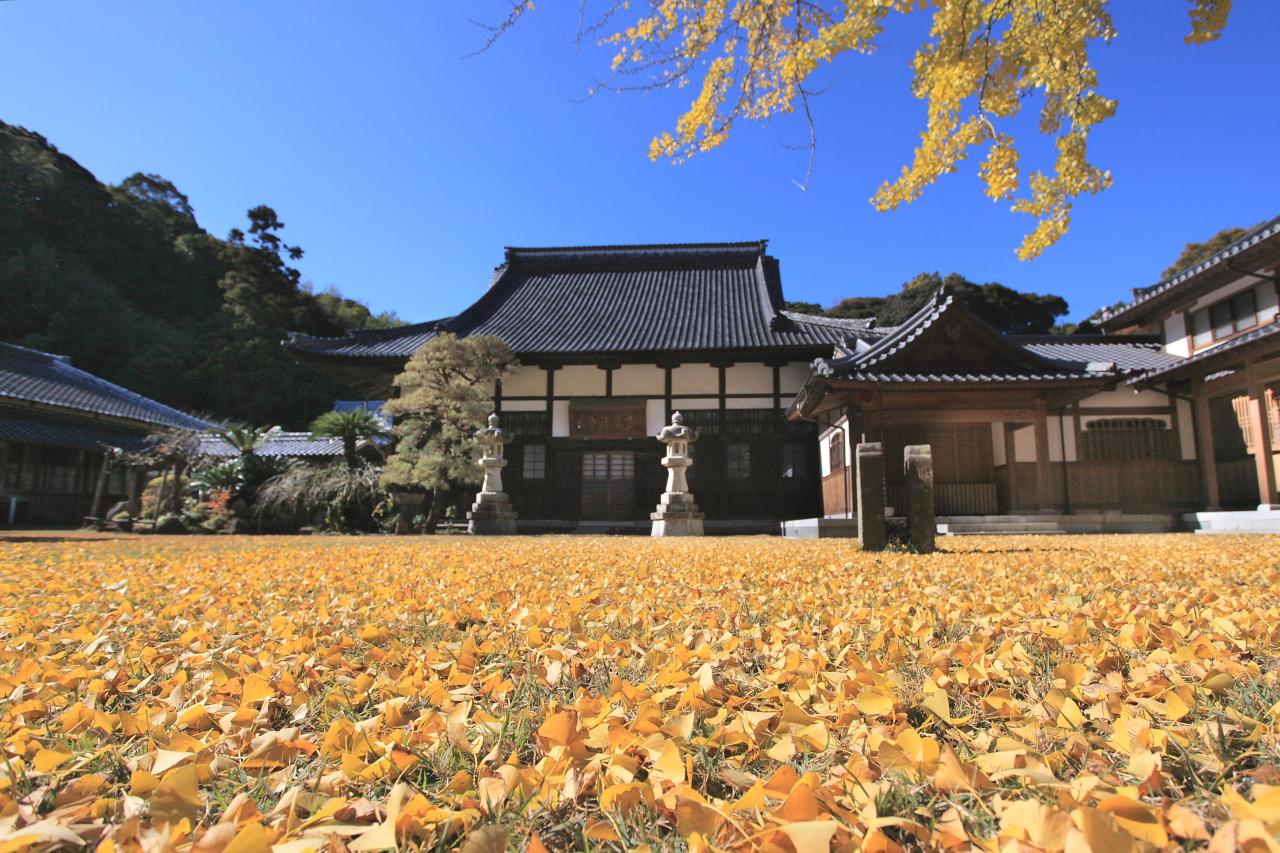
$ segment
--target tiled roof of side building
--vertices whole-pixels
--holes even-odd
[[[342,439],[333,437],[318,437],[308,432],[293,432],[271,431],[255,452],[260,456],[273,457],[341,457],[344,451]],[[221,457],[233,457],[238,455],[238,451],[222,438],[215,434],[200,435],[199,453],[206,456]]]
[[[980,319],[953,293],[944,287],[911,318],[877,339],[867,335],[851,353],[814,365],[819,375],[863,382],[884,383],[1022,383],[1036,381],[1053,382],[1123,376],[1166,365],[1178,359],[1164,352],[1155,337],[1105,336],[1003,335]],[[968,356],[952,355],[952,346],[965,346]]]
[[[0,402],[39,404],[128,420],[155,426],[201,430],[210,426],[206,422],[77,368],[64,357],[8,343],[0,343]]]
[[[146,438],[144,434],[109,428],[107,425],[45,416],[33,416],[28,413],[0,411],[0,439],[21,443],[80,450],[95,450],[105,447],[116,447],[129,452],[142,451],[146,445]]]
[[[318,339],[295,335],[287,344],[298,354],[345,358],[408,357],[439,329],[465,335],[496,334],[519,355],[596,354],[635,352],[819,349],[839,343],[866,323],[784,312],[777,260],[766,254],[764,241],[744,243],[507,249],[506,260],[489,289],[466,310],[446,320],[373,333],[357,332],[340,339]]]
[[[1272,322],[1218,345],[1186,358],[1171,358],[1168,363],[1155,367],[1144,373],[1131,379],[1130,383],[1139,383],[1158,382],[1175,378],[1185,370],[1194,370],[1205,365],[1211,365],[1223,359],[1241,355],[1243,350],[1256,346],[1273,346],[1280,337],[1280,322]]]
[[[1102,312],[1101,321],[1111,328],[1118,327],[1150,303],[1187,285],[1203,273],[1225,264],[1229,265],[1236,256],[1265,242],[1280,238],[1280,215],[1263,223],[1226,247],[1207,258],[1153,285],[1135,289],[1133,300],[1114,309],[1107,309]]]

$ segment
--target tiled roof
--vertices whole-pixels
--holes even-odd
[[[1070,365],[1085,368],[1090,364],[1113,363],[1119,372],[1126,373],[1161,368],[1180,361],[1179,357],[1166,353],[1158,338],[1142,336],[1091,336],[1048,335],[1044,336],[1011,336],[1010,340],[1041,357],[1064,366]]]
[[[209,426],[206,422],[74,367],[63,357],[8,343],[0,343],[0,400],[40,404],[129,420],[162,427],[175,427],[200,430]]]
[[[1114,327],[1131,314],[1156,299],[1179,289],[1203,273],[1225,263],[1229,265],[1233,258],[1243,252],[1280,235],[1280,215],[1254,229],[1223,249],[1200,262],[1179,272],[1164,280],[1148,287],[1135,289],[1133,300],[1113,310],[1103,310],[1100,321]]]
[[[765,241],[742,243],[545,248],[541,249],[509,248],[491,287],[465,311],[445,320],[328,339],[294,335],[286,345],[300,355],[348,358],[407,357],[440,329],[462,335],[497,335],[518,355],[778,349],[824,349],[841,342],[850,332],[866,328],[866,321],[817,317],[784,311],[777,261],[766,253]]]
[[[1134,336],[1004,336],[967,309],[956,295],[944,287],[910,319],[895,327],[872,329],[839,357],[814,363],[816,372],[822,376],[873,383],[1014,383],[1088,380],[1125,375],[1167,365],[1177,359],[1163,352],[1158,339]],[[966,366],[959,355],[943,356],[944,363],[928,364],[928,358],[938,359],[936,354],[920,356],[921,349],[940,345],[944,352],[963,344],[974,364]]]
[[[143,451],[145,444],[145,435],[119,430],[114,430],[107,426],[90,423],[80,423],[47,416],[35,418],[29,414],[2,412],[0,416],[0,439],[23,443],[71,449],[97,450],[103,447],[116,447],[132,452]]]
[[[317,437],[308,432],[293,432],[271,431],[256,452],[258,456],[275,457],[341,457],[344,453],[342,439],[333,437]],[[205,434],[200,437],[199,453],[206,456],[225,457],[236,457],[239,452],[222,438],[214,434]]]
[[[1150,381],[1171,379],[1180,374],[1187,368],[1193,369],[1203,365],[1212,365],[1217,361],[1234,354],[1239,355],[1241,350],[1257,344],[1269,343],[1275,344],[1280,335],[1280,322],[1272,322],[1209,349],[1186,358],[1172,358],[1170,363],[1157,367],[1131,380],[1132,383],[1145,383]]]

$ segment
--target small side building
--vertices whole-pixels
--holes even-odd
[[[1163,390],[1133,387],[1128,380],[1178,363],[1178,357],[1165,351],[1157,337],[1137,335],[1022,336],[1001,334],[968,309],[957,295],[944,288],[916,314],[899,326],[861,329],[837,349],[836,356],[816,362],[814,371],[788,411],[793,421],[813,420],[819,424],[824,515],[849,518],[854,504],[853,449],[861,440],[884,443],[887,475],[887,504],[904,509],[903,446],[928,443],[933,449],[936,513],[943,517],[1116,512],[1171,515],[1197,506],[1199,494],[1193,426],[1178,398]]]
[[[1128,380],[1127,386],[1140,394],[1157,393],[1177,402],[1183,421],[1191,425],[1198,453],[1201,512],[1187,517],[1188,527],[1206,530],[1280,530],[1280,499],[1276,434],[1280,429],[1280,298],[1280,217],[1275,217],[1199,263],[1154,285],[1135,290],[1131,301],[1104,314],[1101,324],[1109,331],[1155,335],[1172,361]]]
[[[106,453],[142,451],[147,434],[163,428],[203,430],[211,426],[206,422],[76,368],[64,357],[8,343],[0,343],[0,525],[76,524],[91,512]],[[123,500],[137,501],[147,472],[110,464],[100,505],[104,508]]]

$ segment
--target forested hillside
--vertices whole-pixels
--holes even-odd
[[[292,361],[279,345],[288,330],[331,336],[347,329],[397,324],[395,315],[372,315],[364,305],[331,292],[313,294],[290,263],[302,257],[302,249],[284,243],[281,222],[273,209],[262,205],[248,211],[245,230],[235,229],[223,240],[202,229],[186,196],[161,176],[138,173],[115,185],[106,185],[35,132],[0,122],[0,339],[70,356],[78,366],[173,406],[225,419],[299,428],[351,391]]]

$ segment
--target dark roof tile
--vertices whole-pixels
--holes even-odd
[[[63,357],[8,343],[0,343],[0,398],[15,402],[35,403],[130,420],[161,427],[175,427],[200,430],[209,426],[206,422],[74,367]]]

